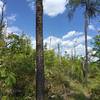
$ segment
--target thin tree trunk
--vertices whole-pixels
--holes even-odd
[[[85,36],[85,58],[84,71],[85,71],[84,78],[84,79],[87,84],[88,71],[88,46],[87,37],[88,25],[88,16],[86,11],[84,18],[85,18],[85,24],[84,28]]]
[[[60,43],[58,43],[57,47],[58,45],[58,56],[59,62],[59,66],[61,66],[61,53],[60,48],[61,50],[60,45]]]
[[[44,1],[40,0],[36,0],[36,100],[44,100],[44,80],[45,82],[44,77],[44,61],[43,46],[43,6],[42,2]]]

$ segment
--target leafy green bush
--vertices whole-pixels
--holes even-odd
[[[97,86],[91,90],[91,94],[92,92],[91,96],[91,100],[100,100],[100,85],[98,86]]]

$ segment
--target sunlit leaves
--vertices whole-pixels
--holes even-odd
[[[99,60],[98,61],[100,64],[100,35],[96,35],[96,37],[94,39],[94,44],[93,42],[94,48],[93,49],[95,52],[94,56],[98,58]]]
[[[6,85],[11,87],[12,85],[16,83],[16,78],[14,73],[10,72],[11,73],[8,73],[6,80],[5,78],[5,83]]]

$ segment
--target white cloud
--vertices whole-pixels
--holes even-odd
[[[47,49],[54,49],[56,53],[57,51],[58,44],[60,44],[60,47],[62,55],[65,53],[66,50],[68,54],[71,55],[72,51],[73,53],[75,48],[76,54],[77,55],[82,55],[82,57],[85,53],[85,49],[83,48],[85,48],[84,41],[84,35],[79,35],[81,36],[76,37],[78,36],[74,37],[72,38],[74,39],[68,38],[65,40],[65,38],[59,38],[54,36],[50,36],[44,39],[44,46],[46,42],[47,46]],[[36,42],[35,39],[31,39],[33,40],[32,45],[33,43],[33,48],[37,47],[36,46]],[[93,38],[91,36],[87,36],[88,41],[89,41]],[[91,50],[91,48],[92,47],[88,46],[88,50]],[[82,34],[82,32],[77,32],[80,34]],[[69,31],[68,33],[70,33]]]
[[[83,34],[83,32],[71,31],[69,32],[61,38],[65,39],[73,37],[78,36]]]
[[[72,47],[73,45],[73,41],[69,40],[64,41],[66,40],[62,40],[62,44],[61,42],[62,46],[67,47]]]
[[[52,17],[56,16],[60,14],[64,13],[64,12],[66,9],[66,4],[69,2],[66,0],[43,0],[43,2],[44,14],[45,14]],[[35,2],[32,0],[26,0],[31,8],[33,10],[34,10],[34,6]]]
[[[79,45],[78,43],[78,45],[74,47],[74,46],[70,48],[66,48],[63,50],[68,51],[66,52],[70,55],[74,55],[74,54],[77,55],[84,56],[85,54],[85,45],[80,43]],[[88,46],[88,51],[91,51],[92,47]],[[77,54],[75,54],[75,53],[76,53]]]
[[[31,39],[32,43],[32,46],[35,50],[36,46],[36,39],[32,37]]]
[[[35,7],[34,8],[35,4],[35,1],[33,0],[26,0],[28,3],[29,6],[33,11]]]
[[[85,41],[85,36],[83,34],[82,36],[74,38],[74,40],[73,41],[77,43],[77,44],[82,43]],[[91,36],[87,36],[87,39],[88,41],[92,39],[92,37]]]
[[[91,25],[88,25],[88,29],[91,30],[93,30],[94,32],[95,28],[93,24],[89,24]]]
[[[44,45],[47,44],[47,49],[53,49],[57,48],[57,45],[61,43],[62,43],[62,39],[59,38],[54,36],[50,36],[44,39]],[[30,39],[32,40],[32,43],[34,49],[36,46],[36,42],[35,38]]]
[[[77,50],[75,51],[78,51],[78,56],[79,55],[84,55],[85,53],[85,46],[82,44],[78,44],[80,45],[77,45],[75,49]],[[77,53],[77,52],[76,52],[76,53]]]
[[[67,54],[69,54],[70,56],[75,54],[75,55],[82,55],[83,56],[85,54],[85,50],[84,47],[86,47],[83,44],[80,44],[74,47],[73,45],[72,47],[69,48],[65,48],[65,51],[67,51]],[[75,54],[76,53],[76,54]]]
[[[44,45],[46,43],[47,44],[47,48],[50,49],[54,49],[58,46],[57,45],[61,43],[62,41],[60,38],[52,36],[50,36],[45,39],[44,40]]]
[[[68,54],[71,55],[73,55],[70,53],[74,52],[74,49],[76,51],[76,55],[82,55],[82,57],[85,53],[85,48],[84,50],[85,46],[84,44],[85,38],[84,35],[77,37],[73,37],[75,38],[73,39],[68,38],[67,40],[65,40],[63,38],[62,42],[62,46],[63,54],[66,50]],[[89,41],[93,38],[91,36],[87,36],[87,40]],[[92,49],[90,48],[92,47],[88,47],[88,50]]]
[[[19,33],[23,31],[18,27],[16,26],[12,26],[7,28],[7,33],[13,33],[11,32],[15,33]]]
[[[57,16],[58,14],[62,14],[66,9],[66,2],[67,4],[66,0],[45,0],[43,1],[44,9],[44,14],[48,15],[49,16]]]
[[[11,21],[16,21],[16,14],[12,14],[12,15],[7,17],[8,20]]]
[[[2,8],[4,4],[1,0],[0,2],[0,15],[2,12]],[[3,10],[5,11],[5,6]]]

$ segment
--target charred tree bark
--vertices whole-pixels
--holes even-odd
[[[44,1],[41,0],[36,0],[36,100],[44,100],[44,60],[43,45],[43,6],[42,2]]]
[[[88,45],[87,36],[88,32],[87,34],[88,28],[88,16],[86,11],[84,18],[85,20],[84,30],[85,36],[85,58],[84,71],[85,72],[84,75],[84,79],[85,83],[87,83],[88,73]]]

